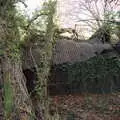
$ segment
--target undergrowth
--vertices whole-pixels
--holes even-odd
[[[75,93],[78,92],[84,92],[99,93],[103,93],[114,92],[120,90],[120,80],[119,82],[120,76],[120,63],[119,58],[111,58],[105,57],[101,55],[92,58],[86,61],[74,63],[74,64],[67,63],[60,65],[55,66],[56,71],[58,69],[61,71],[66,73],[67,75],[67,80],[64,81],[65,85],[66,83],[66,88],[64,89],[69,89],[69,92]]]

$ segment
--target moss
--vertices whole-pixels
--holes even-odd
[[[11,115],[13,107],[13,95],[12,88],[9,78],[9,74],[7,74],[6,76],[6,80],[8,80],[4,82],[4,111],[5,109],[4,113],[5,111],[5,116],[7,119],[11,117]]]

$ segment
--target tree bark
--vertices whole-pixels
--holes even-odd
[[[3,83],[2,74],[1,63],[1,59],[0,62],[0,120],[4,120],[4,115],[2,114],[4,114],[3,101]]]
[[[33,113],[32,108],[32,104],[26,88],[25,81],[25,77],[23,75],[22,71],[21,64],[20,62],[16,63],[11,61],[9,58],[10,57],[5,56],[2,60],[2,68],[4,84],[9,83],[10,83],[12,90],[11,92],[14,92],[12,93],[13,97],[13,104],[12,113],[10,115],[10,119],[13,120],[30,120],[32,116]]]

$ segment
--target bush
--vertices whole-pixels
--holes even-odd
[[[64,90],[70,92],[68,93],[84,92],[99,93],[103,93],[114,92],[120,90],[120,62],[118,58],[107,58],[101,55],[100,56],[94,57],[88,60],[83,62],[79,62],[74,64],[70,64],[66,63],[61,65],[54,66],[56,67],[53,69],[58,70],[67,73],[67,80],[64,80],[65,88],[63,88],[67,90]],[[62,82],[64,81],[62,80],[61,80]]]

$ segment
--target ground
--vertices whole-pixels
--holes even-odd
[[[120,93],[113,93],[111,94],[106,94],[102,95],[94,94],[86,94],[68,95],[54,96],[53,99],[53,103],[57,106],[59,114],[61,114],[62,120],[120,120]]]

